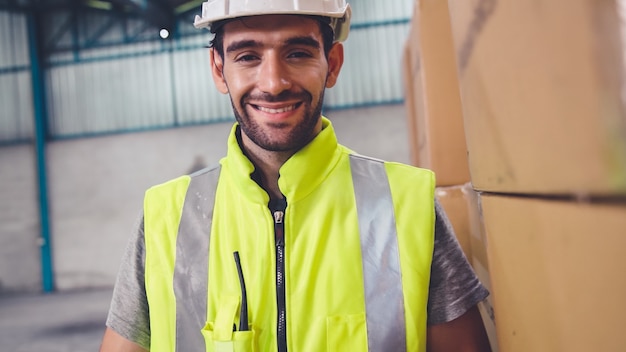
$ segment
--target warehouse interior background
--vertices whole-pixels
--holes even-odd
[[[353,0],[350,37],[345,44],[346,60],[337,86],[327,91],[324,112],[334,122],[340,142],[365,155],[431,168],[437,175],[436,197],[443,203],[467,258],[492,294],[480,307],[494,351],[626,351],[622,320],[626,312],[626,178],[626,0],[556,0],[541,3],[500,0]],[[200,12],[201,0],[0,0],[0,305],[22,295],[68,293],[112,287],[126,242],[140,215],[145,188],[217,162],[224,155],[226,138],[233,121],[229,99],[214,88],[208,64],[208,31],[192,28],[193,17]],[[0,319],[3,340],[16,333],[11,321]]]
[[[141,196],[147,186],[187,172],[196,163],[204,165],[217,162],[224,152],[224,121],[229,127],[233,120],[229,99],[214,89],[208,63],[209,31],[192,28],[193,17],[199,13],[201,1],[166,0],[140,1],[123,0],[113,1],[18,1],[0,1],[0,124],[2,200],[1,228],[3,245],[0,250],[0,291],[42,290],[47,291],[106,285],[112,284],[124,241],[141,209]],[[326,95],[325,110],[396,104],[403,102],[400,57],[409,26],[412,1],[403,0],[384,6],[378,1],[353,2],[354,16],[350,41],[346,43],[346,56],[353,64],[344,66],[340,83]],[[147,144],[156,135],[160,136],[154,145]],[[170,36],[162,39],[164,29]]]

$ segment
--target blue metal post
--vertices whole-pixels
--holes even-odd
[[[178,36],[178,31],[175,23],[175,26],[171,28],[172,32],[170,38],[163,40],[167,46],[169,54],[170,70],[170,84],[172,104],[172,112],[173,116],[174,126],[180,126],[178,115],[177,101],[176,86],[176,81],[174,57],[176,52],[175,46],[175,42]]]
[[[44,76],[42,72],[39,40],[37,20],[34,13],[30,12],[27,14],[28,30],[28,38],[30,57],[30,64],[34,109],[36,162],[38,178],[41,232],[40,242],[42,286],[44,292],[51,292],[55,289],[52,260],[50,232],[47,183],[46,168],[46,131],[47,111]]]

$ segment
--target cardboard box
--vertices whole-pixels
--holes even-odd
[[[532,1],[449,0],[463,106],[472,185],[478,190],[503,193],[609,195],[626,194],[626,114],[624,109],[626,78],[624,55],[623,16],[621,1],[560,0],[537,3]]]
[[[458,241],[466,257],[470,260],[471,256],[470,241],[470,227],[468,215],[468,203],[465,197],[464,189],[465,185],[457,185],[459,186],[441,187],[437,187],[435,191],[435,196],[443,208],[452,225]]]
[[[545,352],[562,351],[574,352],[601,351],[626,351],[626,335],[623,330],[626,311],[626,205],[591,204],[518,197],[511,197],[481,194],[482,212],[487,239],[487,251],[498,342],[501,351]]]
[[[467,206],[468,212],[469,238],[471,255],[469,259],[474,270],[482,284],[492,293],[492,289],[487,252],[488,244],[482,217],[482,212],[479,193],[475,191],[470,182],[462,187],[462,189]],[[497,337],[495,314],[493,302],[493,293],[487,299],[479,304],[479,309],[491,346],[493,352],[499,351],[499,347]]]
[[[488,273],[489,271],[489,266],[487,254],[487,249],[488,245],[482,217],[482,212],[479,193],[474,190],[472,184],[469,183],[464,186],[463,190],[467,204],[468,211],[469,237],[471,252],[470,262],[474,267],[475,269],[480,268],[483,270],[476,270],[477,273],[484,285],[489,283]]]
[[[469,171],[458,80],[447,1],[431,0],[417,0],[415,4],[410,32],[405,47],[403,61],[405,95],[412,163],[417,166],[431,169],[436,173],[437,186],[450,186],[463,184],[469,181]]]
[[[498,344],[496,323],[495,312],[493,302],[493,295],[491,294],[487,298],[487,299],[479,303],[478,306],[484,326],[488,336],[492,352],[498,352],[500,349]],[[488,272],[486,270],[480,263],[475,263],[474,269],[484,285],[491,291],[491,286]]]

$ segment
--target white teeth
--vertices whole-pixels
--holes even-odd
[[[296,106],[297,105],[294,105],[290,106],[277,109],[273,109],[260,106],[257,106],[258,110],[262,111],[262,112],[274,114],[282,113],[294,110]]]

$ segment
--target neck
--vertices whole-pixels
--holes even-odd
[[[256,170],[254,175],[255,179],[259,184],[269,195],[271,199],[279,199],[284,198],[278,186],[279,172],[281,166],[297,151],[281,151],[279,152],[266,150],[258,146],[243,133],[241,133],[241,146],[245,154],[254,165]]]

